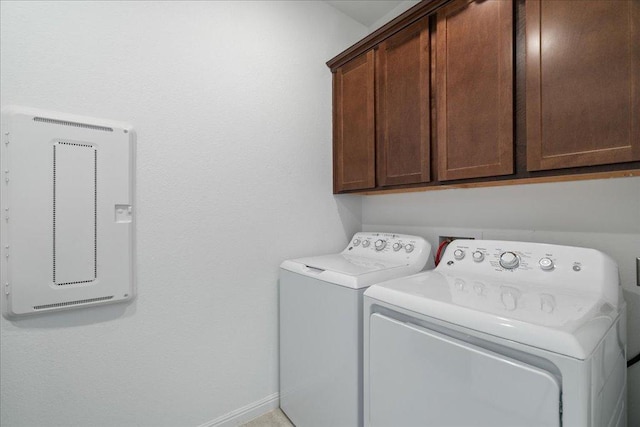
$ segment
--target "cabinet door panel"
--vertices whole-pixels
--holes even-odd
[[[350,190],[373,188],[375,184],[375,160],[374,156],[375,136],[374,107],[374,52],[370,51],[339,68],[334,75],[334,192]]]
[[[593,0],[586,1],[568,0],[528,1],[526,7],[527,78],[526,85],[527,132],[527,169],[531,171],[604,164],[640,160],[640,2],[636,0],[627,1]]]
[[[377,170],[378,184],[382,186],[389,185],[428,182],[430,178],[430,121],[429,98],[429,66],[430,46],[428,18],[423,19],[381,43],[376,54],[377,92]]]
[[[498,1],[470,2],[466,0],[458,0],[444,7],[437,13],[437,48],[436,57],[438,177],[441,181],[457,179],[513,174],[513,9],[511,1]]]

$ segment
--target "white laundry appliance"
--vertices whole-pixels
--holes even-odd
[[[284,261],[280,266],[280,407],[297,427],[351,427],[362,426],[362,333],[363,323],[362,296],[365,289],[373,283],[418,273],[431,259],[431,245],[421,237],[387,233],[358,232],[342,253]]]
[[[379,427],[447,426],[534,427],[552,426],[575,427],[626,426],[626,360],[625,305],[621,295],[617,266],[607,255],[592,249],[532,243],[472,240],[455,240],[448,247],[441,262],[434,270],[372,286],[364,294],[364,359],[365,425]]]

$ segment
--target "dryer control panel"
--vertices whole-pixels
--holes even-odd
[[[606,300],[612,302],[617,300],[618,271],[615,262],[605,254],[593,249],[537,243],[481,240],[461,240],[450,242],[436,270],[448,274],[481,276],[506,283],[524,283],[535,285],[552,286],[559,290],[586,293],[604,294]]]

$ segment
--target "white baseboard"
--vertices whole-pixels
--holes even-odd
[[[277,392],[260,400],[230,412],[211,421],[205,423],[198,427],[234,427],[239,426],[279,407],[279,393]]]

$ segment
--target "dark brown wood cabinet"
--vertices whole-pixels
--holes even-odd
[[[436,49],[436,73],[438,180],[443,181],[457,179],[496,176],[514,173],[513,94],[513,6],[511,1],[491,0],[480,2],[470,2],[466,0],[455,0],[437,11]]]
[[[640,176],[640,0],[424,0],[326,63],[334,74],[334,192],[407,191],[411,189],[448,185],[461,187],[628,176]]]
[[[334,128],[334,193],[348,190],[359,190],[373,188],[375,184],[375,156],[374,81],[374,54],[372,50],[339,67],[334,76],[333,84],[334,102],[333,124]]]
[[[381,186],[421,183],[430,181],[430,87],[429,83],[430,51],[429,22],[428,18],[424,18],[383,41],[376,50],[376,136],[377,184]]]
[[[565,0],[543,1],[531,0],[526,2],[526,73],[527,169],[531,171],[615,163],[640,160],[640,0],[591,0],[587,1]]]

